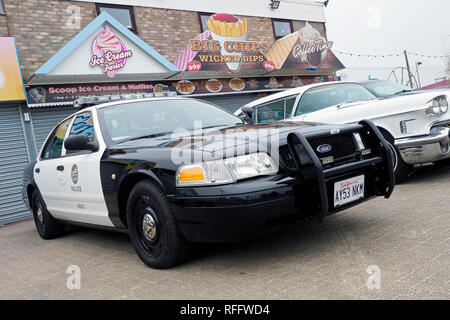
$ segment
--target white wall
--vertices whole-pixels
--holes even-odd
[[[269,5],[270,0],[178,0],[73,0],[75,1],[105,3],[124,5],[160,8],[183,10],[202,12],[227,13],[250,16],[264,17],[297,20],[305,20],[321,22],[325,22],[324,6],[321,4],[322,0],[314,1],[316,0],[282,0],[279,9],[271,9]]]

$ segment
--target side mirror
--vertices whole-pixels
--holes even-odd
[[[254,122],[253,117],[253,108],[245,106],[241,108],[241,112],[242,111],[244,115],[244,119],[243,120],[248,123],[252,123]]]
[[[88,137],[85,135],[72,135],[74,136],[70,136],[64,141],[64,145],[65,149],[73,151],[84,151],[82,150],[97,151],[99,146],[95,143],[90,143]]]

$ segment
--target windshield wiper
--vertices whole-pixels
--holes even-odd
[[[411,89],[404,89],[395,93],[394,94],[394,95],[398,95],[404,93],[410,92],[414,90]]]
[[[127,142],[132,141],[143,139],[147,139],[154,138],[167,135],[173,133],[173,131],[168,131],[170,132],[164,132],[151,134],[134,137],[128,138],[118,142],[118,144]],[[210,126],[203,127],[200,129],[208,129],[217,127],[232,126],[230,125],[212,125]],[[187,131],[188,131],[192,132],[194,129],[195,128],[187,129]],[[241,125],[244,123],[237,123],[234,125]]]
[[[172,133],[172,131],[168,132],[166,132],[151,134],[134,137],[128,138],[118,142],[118,144],[126,142],[138,140],[147,138],[148,139],[163,136]]]
[[[336,105],[337,109],[338,108],[343,105],[345,104],[352,103],[357,101],[359,100],[346,100],[348,101],[344,101]],[[362,101],[361,99],[360,101]]]

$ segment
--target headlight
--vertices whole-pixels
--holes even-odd
[[[440,96],[435,98],[428,103],[432,103],[429,106],[425,111],[426,115],[434,116],[444,114],[448,111],[448,104],[445,94],[444,96]]]
[[[442,100],[441,98],[439,102],[440,108],[440,112],[443,114],[447,112],[448,110],[448,103],[446,99],[447,98],[442,98]]]
[[[440,105],[438,100],[433,100],[431,108],[432,108],[432,112],[435,114],[439,114],[440,110]]]
[[[278,173],[278,168],[270,156],[264,153],[255,153],[214,161],[206,161],[202,163],[190,165],[183,165],[178,168],[176,176],[176,184],[178,187],[189,186],[216,185],[236,182],[238,180],[265,175],[272,175]]]

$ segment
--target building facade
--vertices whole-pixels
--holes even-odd
[[[75,111],[72,103],[80,97],[138,95],[167,92],[186,97],[198,97],[215,103],[231,111],[261,96],[312,82],[325,81],[343,66],[332,52],[332,42],[327,39],[323,4],[310,0],[281,1],[277,9],[270,6],[271,0],[246,0],[211,1],[192,0],[188,4],[179,0],[112,0],[108,1],[30,0],[0,0],[0,37],[15,37],[28,102],[0,109],[0,117],[7,111],[19,114],[8,124],[22,128],[28,162],[35,159],[50,130],[60,121]],[[23,218],[22,207],[18,206],[7,214],[0,213],[0,225]],[[0,158],[12,151],[3,147],[0,151]],[[0,172],[0,191],[3,183],[5,173]]]

